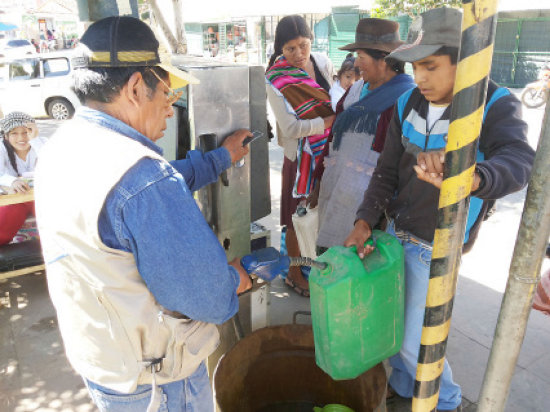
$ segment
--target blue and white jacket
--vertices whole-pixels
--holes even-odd
[[[439,191],[436,187],[417,178],[413,166],[417,164],[417,156],[419,152],[445,149],[449,124],[450,106],[428,132],[426,122],[429,103],[416,88],[405,93],[398,99],[384,148],[362,203],[357,212],[356,219],[363,219],[373,228],[385,213],[394,220],[397,228],[407,231],[431,244],[433,240],[437,217]],[[479,189],[472,194],[465,238],[465,250],[469,250],[475,240],[480,224],[495,200],[523,188],[527,184],[534,158],[534,150],[526,143],[527,125],[521,118],[521,103],[508,89],[499,87],[496,83],[489,81],[487,100],[479,142],[476,169],[483,179]]]

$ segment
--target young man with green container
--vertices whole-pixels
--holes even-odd
[[[357,246],[360,258],[372,251],[372,247],[363,246],[384,214],[389,218],[387,232],[397,237],[404,247],[406,288],[405,301],[405,331],[403,344],[399,353],[390,358],[392,373],[389,380],[389,393],[410,398],[413,394],[430,270],[432,247],[437,218],[439,195],[445,158],[444,151],[446,144],[461,34],[462,13],[458,9],[440,8],[422,13],[411,25],[406,43],[390,54],[389,58],[412,63],[417,87],[407,92],[398,99],[384,148],[363,201],[357,212],[354,228],[346,240],[345,246]],[[526,141],[527,125],[521,118],[521,104],[509,91],[489,81],[471,197],[464,244],[465,252],[472,246],[482,221],[495,200],[523,188],[528,181],[535,152]],[[437,409],[441,411],[461,411],[461,389],[453,380],[447,360],[440,378],[440,388]]]

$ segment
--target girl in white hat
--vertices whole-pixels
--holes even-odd
[[[38,152],[45,142],[45,138],[37,137],[38,131],[34,119],[26,113],[20,112],[12,112],[0,120],[0,133],[2,137],[0,144],[0,187],[3,193],[25,193],[29,191],[32,185],[32,178],[37,159]],[[10,243],[29,215],[34,214],[34,201],[9,205],[0,207],[0,245]]]

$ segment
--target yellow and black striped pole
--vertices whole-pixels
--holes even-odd
[[[412,412],[435,411],[438,403],[440,377],[443,371],[448,334],[450,329],[452,309],[469,205],[469,197],[474,177],[479,135],[481,128],[492,55],[498,0],[464,0],[461,45],[457,68],[447,145],[445,151],[445,167],[443,181],[440,192],[438,218],[435,232],[425,312],[412,406]]]

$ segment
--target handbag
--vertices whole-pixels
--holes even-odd
[[[294,228],[300,249],[301,256],[313,259],[317,258],[316,249],[316,243],[319,229],[318,208],[301,207],[299,206],[296,212],[292,215],[292,219]]]

